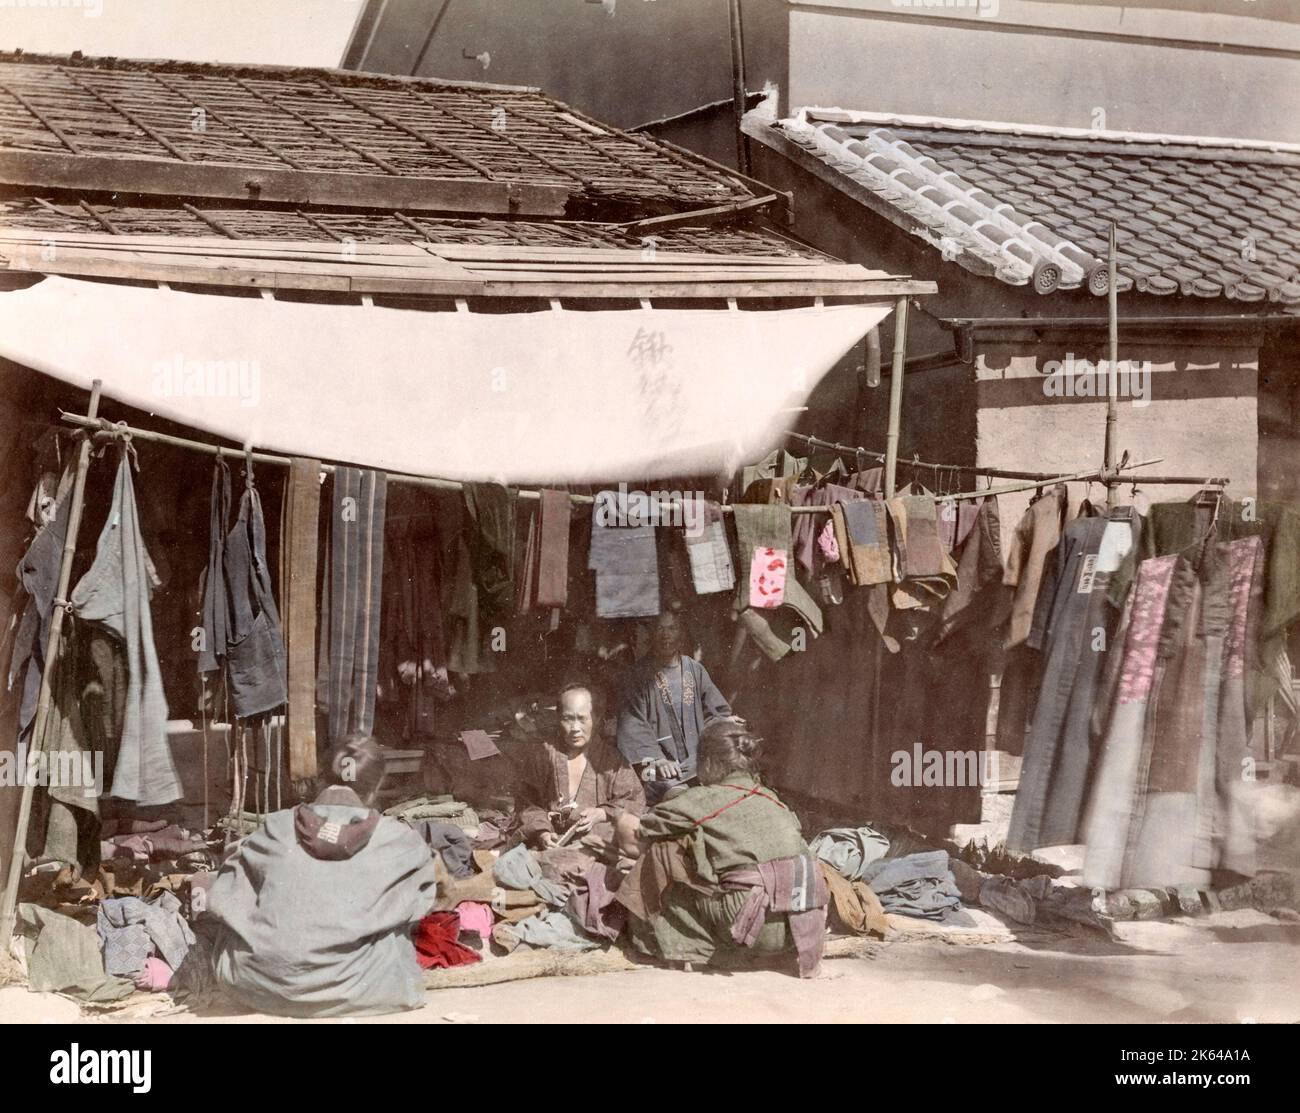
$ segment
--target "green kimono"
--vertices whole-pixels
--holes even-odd
[[[672,872],[673,880],[661,894],[652,894],[649,904],[659,907],[640,917],[620,889],[620,901],[630,906],[631,937],[640,952],[670,961],[723,965],[742,959],[746,953],[771,955],[792,948],[786,915],[770,913],[753,946],[741,949],[731,938],[730,928],[747,895],[742,891],[722,891],[717,883],[725,871],[809,853],[796,815],[777,800],[776,794],[749,775],[734,775],[723,784],[691,787],[676,791],[641,819],[641,834],[653,850],[663,842],[683,859]],[[635,870],[623,886],[642,881]]]

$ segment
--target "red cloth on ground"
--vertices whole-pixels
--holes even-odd
[[[480,954],[456,942],[460,929],[460,919],[457,912],[432,912],[422,919],[413,933],[413,940],[417,954],[417,960],[422,968],[447,968],[481,961]]]

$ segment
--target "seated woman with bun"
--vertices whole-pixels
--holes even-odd
[[[435,897],[434,858],[422,837],[401,821],[381,815],[370,806],[384,776],[382,749],[368,736],[352,736],[333,754],[330,783],[312,802],[267,815],[263,826],[243,840],[220,869],[207,894],[207,916],[214,922],[213,969],[216,979],[239,1003],[261,1012],[296,1017],[382,1014],[420,1007],[424,1002],[424,983],[411,938],[412,928],[431,910]]]
[[[689,964],[733,965],[749,956],[793,955],[800,977],[814,976],[823,950],[828,894],[819,868],[802,836],[797,816],[758,778],[759,741],[741,719],[725,718],[708,723],[701,736],[698,754],[698,785],[674,790],[641,818],[626,812],[617,823],[621,853],[637,860],[617,892],[617,900],[629,910],[632,941],[639,951],[653,957]]]

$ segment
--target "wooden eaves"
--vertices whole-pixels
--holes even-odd
[[[230,240],[226,238],[66,233],[11,229],[0,230],[0,255],[8,271],[216,286],[376,295],[555,298],[698,298],[899,297],[934,293],[936,284],[870,270],[859,265],[798,258],[593,248],[565,248],[425,243],[421,242],[343,245],[309,241]]]

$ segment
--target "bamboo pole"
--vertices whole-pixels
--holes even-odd
[[[82,439],[79,449],[57,589],[54,599],[47,642],[44,648],[44,662],[28,757],[28,770],[31,756],[41,751],[50,714],[52,677],[58,665],[65,612],[64,602],[68,595],[84,500],[85,483],[91,449],[91,436]],[[25,775],[13,847],[3,897],[0,901],[0,947],[7,948],[15,926],[18,891],[22,875],[35,786],[31,778]],[[86,417],[92,422],[97,418],[102,382],[97,379],[93,381]]]
[[[1104,451],[1104,468],[1113,473],[1116,451],[1118,408],[1118,331],[1116,225],[1111,221],[1109,228],[1108,261],[1108,327],[1109,333],[1108,388]],[[1118,494],[1116,481],[1112,479],[1107,482],[1107,506],[1110,510],[1117,505]]]
[[[747,137],[743,131],[743,119],[746,109],[746,81],[743,30],[740,0],[728,0],[733,98],[733,111],[736,134],[737,166],[743,175],[751,174],[751,163]]]
[[[902,396],[905,370],[908,298],[904,296],[897,299],[895,314],[895,329],[890,388],[889,416],[884,467],[884,491],[886,498],[895,495],[898,452],[900,433]]]

